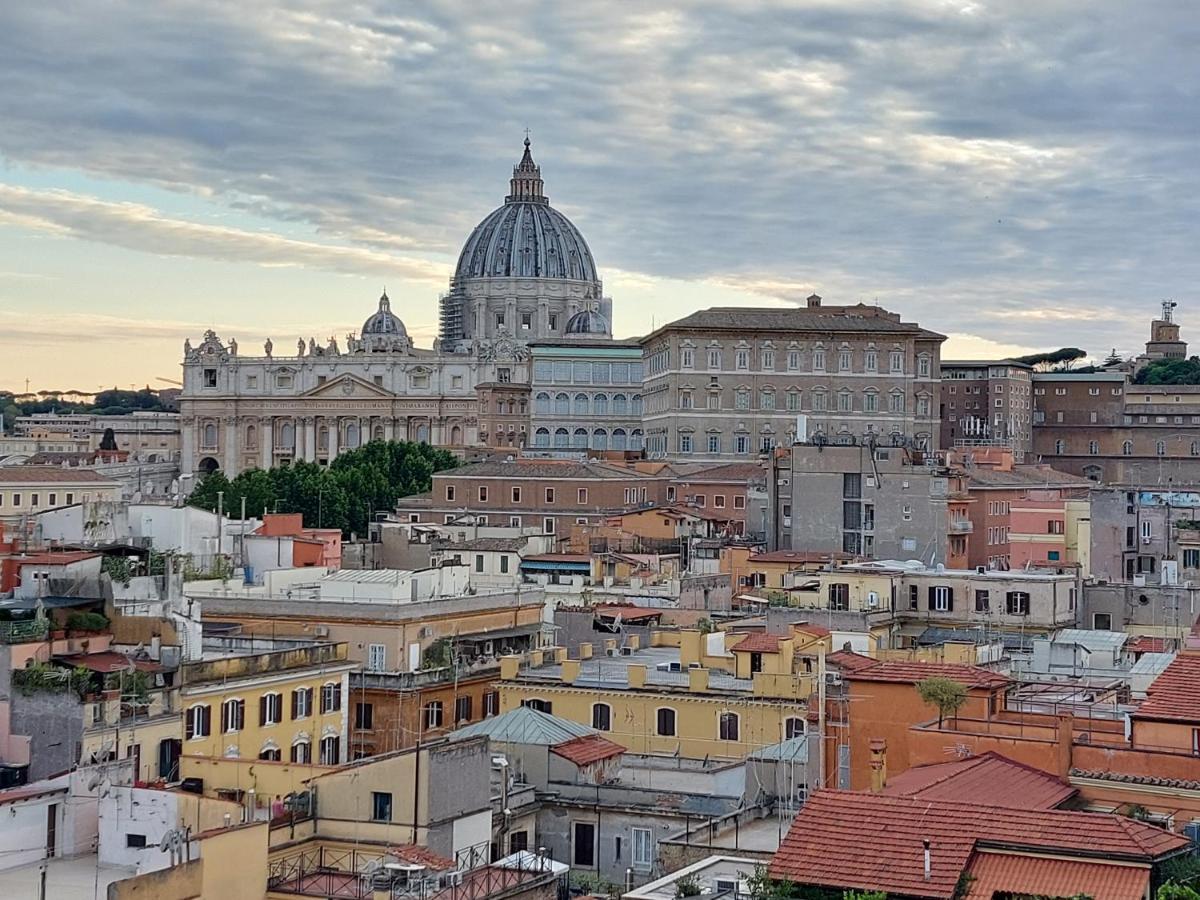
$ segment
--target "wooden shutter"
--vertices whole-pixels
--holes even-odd
[[[260,699],[259,703],[260,711],[259,721],[260,727],[265,725],[267,721],[267,703],[268,699],[266,695],[263,695]]]
[[[208,736],[211,732],[211,707],[207,705],[202,707],[202,721],[203,725],[202,730],[203,735]]]
[[[928,588],[928,609],[931,611],[936,611],[936,589],[933,585]]]
[[[195,735],[195,708],[191,708],[187,712],[185,719],[185,738],[191,740]]]

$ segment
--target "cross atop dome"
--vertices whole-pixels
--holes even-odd
[[[529,133],[527,128],[524,143],[524,151],[521,161],[513,168],[513,176],[510,182],[510,193],[506,198],[506,203],[528,202],[549,203],[548,199],[544,194],[544,186],[539,167],[531,157]]]

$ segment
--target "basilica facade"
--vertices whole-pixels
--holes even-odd
[[[182,472],[202,475],[219,469],[231,477],[249,468],[267,468],[300,460],[328,463],[343,451],[376,439],[423,441],[457,451],[486,447],[519,449],[530,443],[530,343],[579,345],[611,341],[611,300],[605,297],[592,255],[580,231],[545,197],[543,180],[526,139],[523,157],[514,169],[505,203],[484,218],[467,239],[440,309],[440,334],[432,349],[414,347],[386,292],[359,332],[347,335],[344,348],[335,338],[320,344],[313,337],[282,349],[268,339],[258,354],[246,355],[234,339],[225,340],[210,330],[196,346],[185,341],[180,403]]]

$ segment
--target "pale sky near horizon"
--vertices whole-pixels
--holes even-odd
[[[1200,55],[1200,16],[1191,0],[988,2],[984,0],[708,0],[686,4],[471,2],[113,2],[0,4],[0,389],[98,389],[178,380],[182,341],[211,327],[255,354],[268,336],[281,348],[358,330],[384,286],[420,346],[436,334],[436,303],[470,228],[502,200],[527,126],[550,198],[588,239],[613,304],[615,334],[630,337],[704,306],[793,304],[815,290],[832,303],[876,302],[949,337],[945,357],[982,357],[1075,345],[1095,356],[1139,350],[1162,298],[1176,299],[1185,337],[1200,338],[1193,287],[1200,279]]]

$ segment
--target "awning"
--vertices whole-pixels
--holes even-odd
[[[40,603],[43,608],[49,609],[74,608],[104,603],[101,598],[50,596],[52,597],[12,599],[0,601],[0,610],[36,610]]]
[[[483,632],[479,632],[458,636],[456,640],[467,642],[481,643],[487,641],[502,640],[506,638],[530,636],[540,631],[540,623],[526,626]]]
[[[590,562],[533,560],[525,559],[520,564],[521,571],[538,572],[564,572],[580,574],[589,574],[591,570]]]

